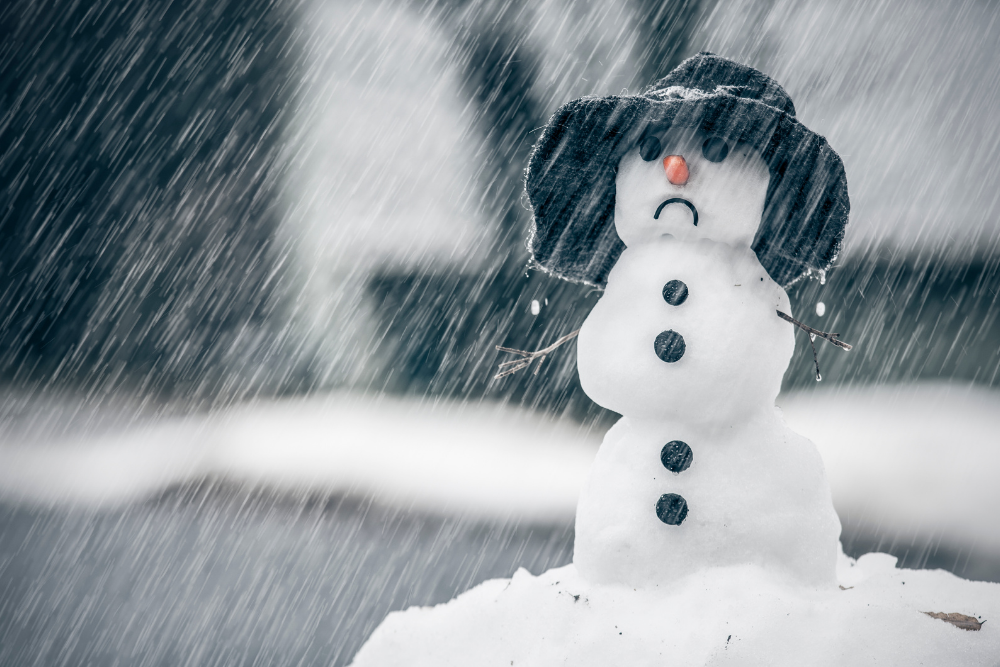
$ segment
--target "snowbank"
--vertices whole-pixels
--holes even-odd
[[[212,474],[277,487],[377,496],[381,500],[436,512],[453,512],[543,521],[571,521],[577,495],[603,434],[513,409],[494,406],[333,395],[324,398],[263,403],[226,412],[88,432],[71,424],[16,435],[8,423],[0,440],[0,499],[40,503],[116,504],[147,497],[171,485]],[[1000,391],[947,385],[926,385],[907,388],[823,389],[778,398],[790,427],[816,442],[828,467],[835,503],[842,517],[863,515],[870,523],[907,527],[985,549],[1000,551],[1000,487],[993,481],[1000,467]]]
[[[554,421],[539,415],[489,404],[437,403],[333,394],[320,399],[279,401],[241,408],[214,415],[193,416],[91,435],[73,436],[71,427],[48,428],[57,435],[8,436],[0,440],[0,499],[47,504],[68,502],[101,506],[134,501],[154,494],[169,486],[212,475],[278,488],[374,496],[381,501],[433,512],[552,522],[572,519],[579,489],[603,434],[592,433],[574,423]]]
[[[995,481],[1000,469],[1000,392],[983,388],[943,384],[928,384],[903,387],[828,389],[784,396],[777,399],[791,428],[815,441],[825,462],[839,515],[872,527],[889,526],[902,533],[929,536],[955,544],[975,544],[977,549],[1000,554],[1000,488]]]
[[[967,582],[941,570],[895,570],[895,557],[870,553],[855,561],[842,556],[838,575],[850,586],[815,589],[790,586],[751,566],[704,569],[667,588],[634,589],[620,586],[596,586],[580,579],[573,564],[534,576],[522,569],[510,580],[490,580],[446,604],[391,613],[353,660],[354,667],[399,665],[446,667],[500,665],[713,665],[766,666],[943,665],[976,667],[989,664],[1000,654],[1000,629],[986,622],[977,633],[963,630],[920,612],[964,611],[964,615],[995,618],[1000,610],[1000,584]]]

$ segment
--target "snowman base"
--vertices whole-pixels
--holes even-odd
[[[896,570],[894,556],[870,553],[855,561],[841,554],[838,563],[839,586],[807,587],[790,585],[755,565],[707,568],[666,586],[638,590],[618,585],[595,585],[581,580],[573,564],[534,576],[522,568],[509,580],[490,580],[445,604],[391,613],[351,663],[356,667],[393,666],[501,666],[716,665],[991,665],[1000,655],[1000,624],[984,624],[978,633],[964,630],[921,612],[964,612],[981,618],[1000,618],[1000,584],[966,581],[942,570]]]

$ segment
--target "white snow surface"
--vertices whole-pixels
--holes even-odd
[[[573,564],[534,576],[522,569],[510,580],[491,580],[435,608],[414,608],[391,614],[354,658],[354,667],[411,666],[531,666],[684,665],[797,666],[924,665],[974,666],[995,665],[1000,651],[1000,626],[986,622],[978,632],[962,630],[920,612],[946,611],[997,619],[1000,608],[1000,584],[965,581],[941,570],[921,571],[894,569],[895,557],[870,553],[856,561],[841,555],[838,574],[847,591],[834,584],[821,588],[791,586],[754,566],[706,568],[667,587],[635,590],[623,586],[595,585],[580,579]]]

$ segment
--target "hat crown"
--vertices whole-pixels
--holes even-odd
[[[741,98],[755,100],[780,110],[791,116],[795,115],[794,105],[790,97],[776,81],[753,68],[715,55],[709,52],[702,52],[686,60],[670,73],[653,84],[644,92],[643,96],[657,98],[690,96],[674,92],[683,89],[700,92],[705,95],[726,94]]]

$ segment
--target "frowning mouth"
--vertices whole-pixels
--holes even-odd
[[[663,208],[670,204],[677,203],[683,204],[689,208],[693,215],[693,223],[696,227],[698,223],[698,213],[696,207],[688,200],[681,198],[671,198],[662,202],[657,208],[653,216],[654,219],[658,219],[659,215]]]

